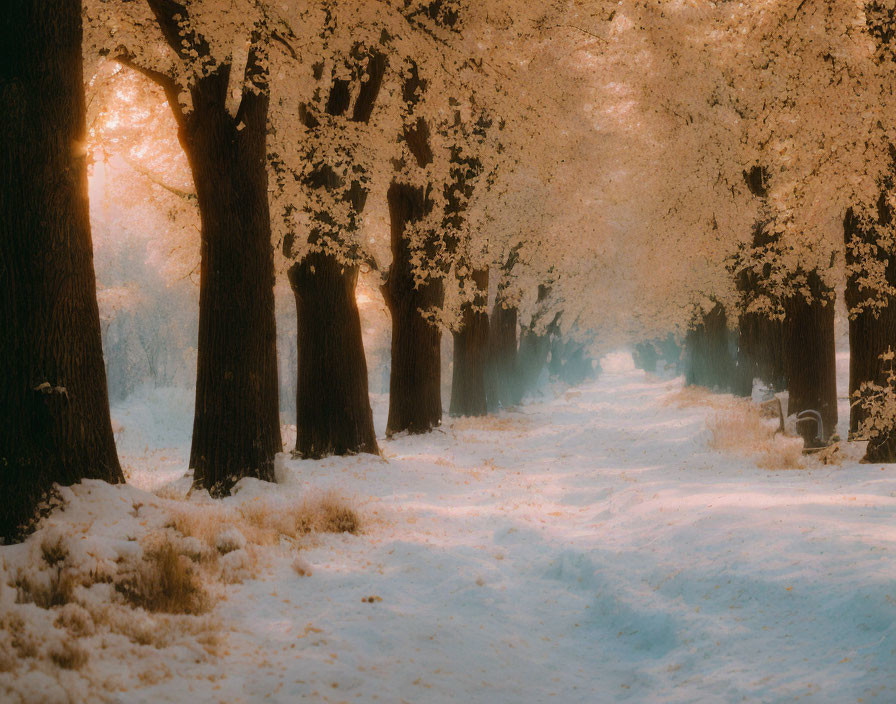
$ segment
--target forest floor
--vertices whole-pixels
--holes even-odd
[[[206,615],[169,617],[121,606],[119,616],[102,615],[101,601],[117,599],[109,583],[76,588],[70,604],[46,609],[14,602],[15,589],[0,587],[0,617],[33,641],[31,649],[0,643],[0,690],[25,701],[202,702],[784,702],[896,702],[896,465],[859,465],[855,448],[828,465],[814,459],[799,469],[767,469],[791,449],[768,441],[732,399],[680,391],[680,380],[662,380],[631,368],[630,356],[619,354],[605,360],[603,376],[589,384],[487,419],[448,421],[438,433],[381,441],[382,457],[279,462],[277,487],[249,481],[225,505],[244,513],[247,506],[289,506],[290,497],[341,495],[364,520],[360,535],[328,534],[252,547],[217,513],[229,549],[211,609]],[[170,517],[179,510],[214,511],[202,497],[179,498],[181,450],[150,454],[153,470],[133,460],[129,488],[91,483],[63,492],[66,503],[26,545],[0,548],[6,580],[25,579],[52,531],[69,541],[65,555],[77,555],[76,536],[91,559],[117,562],[154,530],[190,532]],[[137,633],[115,619],[140,623]]]

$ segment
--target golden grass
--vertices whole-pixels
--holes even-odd
[[[261,546],[288,544],[294,552],[293,568],[298,576],[311,577],[312,567],[301,557],[302,539],[323,533],[359,533],[363,522],[352,504],[333,491],[304,497],[286,497],[280,494],[248,500],[201,503],[161,499],[161,506],[171,517],[165,526],[140,537],[143,550],[129,550],[115,561],[97,562],[94,568],[75,563],[70,553],[72,536],[46,528],[27,561],[6,572],[9,586],[0,583],[0,590],[14,588],[15,598],[0,603],[0,670],[8,682],[15,682],[18,673],[36,670],[64,686],[72,681],[87,682],[86,687],[104,689],[105,683],[90,665],[89,654],[97,648],[115,647],[119,657],[134,663],[136,678],[149,685],[168,679],[172,673],[156,664],[136,665],[143,648],[163,649],[191,641],[200,657],[218,658],[226,644],[218,618],[210,611],[223,591],[221,585],[257,575],[257,561],[280,551],[263,551]]]
[[[731,396],[716,393],[705,387],[693,386],[685,386],[677,390],[671,392],[663,398],[663,404],[667,406],[673,406],[680,409],[706,406],[717,409],[729,408],[737,402]]]
[[[776,434],[776,428],[762,419],[759,408],[748,402],[730,400],[728,408],[717,413],[707,419],[707,426],[710,432],[709,448],[753,459],[759,468],[770,470],[785,469],[800,469],[804,467],[802,452],[803,443],[801,438],[789,438]]]
[[[347,500],[334,491],[317,495],[285,499],[281,497],[266,498],[259,497],[235,506],[218,502],[206,504],[189,504],[175,508],[170,526],[185,536],[196,538],[209,548],[218,549],[218,538],[226,529],[236,529],[243,535],[249,545],[278,545],[282,536],[294,541],[314,533],[342,533],[359,534],[362,527],[360,516]]]
[[[72,601],[76,581],[70,570],[59,566],[54,569],[34,575],[19,575],[13,583],[17,591],[16,599],[17,603],[32,603],[41,608],[48,609],[64,605]]]
[[[460,417],[452,419],[450,428],[455,431],[477,430],[484,431],[525,431],[531,427],[533,421],[526,416],[515,414],[500,414],[475,417]]]
[[[212,604],[212,599],[203,584],[200,574],[190,559],[175,546],[170,537],[166,535],[145,552],[143,561],[138,565],[133,574],[116,582],[116,591],[122,595],[128,603],[152,613],[189,614],[200,614],[208,611]]]

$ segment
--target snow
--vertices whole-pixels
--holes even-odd
[[[896,466],[810,463],[805,470],[762,471],[752,460],[709,450],[707,421],[726,400],[716,397],[692,406],[671,402],[682,383],[636,372],[626,352],[603,359],[604,374],[594,382],[486,419],[448,421],[439,432],[380,441],[383,455],[313,461],[278,459],[279,486],[244,480],[225,506],[286,505],[294,498],[336,489],[360,510],[366,524],[361,536],[325,534],[298,547],[289,541],[262,547],[257,566],[236,564],[245,578],[216,586],[221,599],[208,616],[161,617],[126,608],[133,618],[170,633],[161,644],[142,645],[132,637],[102,630],[81,640],[91,656],[80,670],[55,669],[33,660],[0,676],[0,685],[30,701],[175,702],[343,702],[738,702],[742,701],[885,702],[896,701],[896,566],[891,553],[896,543]],[[24,545],[0,548],[5,579],[35,563],[37,546],[53,531],[78,538],[78,559],[88,566],[128,558],[148,532],[164,529],[172,511],[212,505],[201,493],[186,501],[87,481],[65,492],[67,505]],[[45,609],[13,602],[10,588],[2,587],[0,608],[20,614],[45,644],[57,636]],[[231,562],[247,559],[247,535],[226,525],[216,536]],[[145,464],[134,470],[135,483],[144,488],[162,487]],[[84,600],[113,599],[107,584],[77,592]]]

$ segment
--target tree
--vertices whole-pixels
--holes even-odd
[[[688,331],[685,342],[686,355],[685,382],[689,385],[703,386],[717,391],[728,392],[732,390],[735,377],[735,362],[730,349],[730,337],[726,312],[722,305],[716,302],[708,311],[698,315],[692,328]]]
[[[472,271],[470,278],[475,289],[472,300],[462,303],[460,327],[453,333],[454,349],[454,359],[450,412],[451,416],[481,416],[487,414],[486,371],[489,336],[489,317],[487,312],[488,282],[488,268]]]
[[[269,101],[268,46],[270,35],[264,13],[253,7],[235,7],[212,14],[208,37],[187,6],[172,0],[146,0],[146,4],[112,5],[100,0],[93,11],[94,25],[119,27],[129,31],[102,38],[106,52],[157,82],[164,90],[178,126],[178,136],[192,171],[201,219],[200,305],[195,417],[190,462],[196,484],[222,496],[244,475],[273,481],[273,457],[281,450],[273,286],[274,276],[266,160]],[[246,54],[237,56],[222,52],[215,31],[245,33]],[[160,39],[168,48],[168,52],[153,52]]]
[[[430,127],[426,119],[416,111],[428,86],[414,59],[408,59],[402,90],[403,108],[403,126],[399,140],[403,147],[402,159],[396,161],[396,173],[387,193],[390,219],[392,262],[382,289],[393,323],[390,399],[387,434],[405,431],[412,433],[427,432],[441,423],[441,330],[428,316],[443,306],[444,288],[442,279],[416,266],[415,262],[435,263],[438,256],[438,245],[430,219],[433,214],[432,185],[414,177],[415,170],[422,171],[433,162]]]
[[[337,31],[337,17],[328,11],[319,39],[324,39],[321,52],[326,58],[315,69],[319,84],[310,100],[300,103],[298,110],[304,128],[303,149],[296,160],[297,172],[288,173],[287,163],[278,158],[273,161],[282,181],[294,177],[302,190],[300,207],[309,232],[303,244],[291,228],[283,241],[283,252],[289,262],[288,276],[295,296],[298,319],[298,371],[296,392],[297,426],[296,453],[304,457],[378,451],[368,392],[368,376],[355,293],[360,267],[371,261],[359,239],[360,221],[370,192],[369,170],[363,157],[363,132],[375,108],[387,66],[385,48],[356,41],[346,53],[330,48],[328,41]],[[295,200],[287,198],[283,212],[288,218],[296,208]]]
[[[894,210],[890,199],[895,187],[890,175],[884,181],[873,214],[867,215],[856,208],[849,208],[844,219],[844,232],[846,263],[846,278],[845,299],[849,316],[850,370],[849,381],[849,396],[854,400],[864,383],[885,384],[887,367],[881,357],[896,343],[896,243],[893,238]],[[851,405],[849,431],[850,437],[858,434],[861,424],[868,416],[867,410],[859,402]]]
[[[882,391],[892,382],[890,351],[896,339],[896,207],[893,200],[896,195],[896,150],[893,140],[887,140],[884,146],[890,161],[878,180],[878,194],[849,208],[843,220],[846,279],[845,297],[849,318],[850,367],[849,392],[851,402],[849,432],[850,437],[867,438],[869,442],[866,455],[868,461],[896,461],[896,420],[883,413],[872,413],[880,407],[862,401],[865,392],[873,387]],[[896,9],[883,3],[875,1],[865,3],[866,29],[875,43],[874,61],[885,78],[889,78],[881,102],[885,102],[896,69]]]
[[[4,320],[0,344],[0,368],[4,380],[0,387],[0,485],[4,497],[0,519],[0,536],[6,541],[17,538],[54,483],[68,485],[87,478],[124,482],[112,435],[102,354],[89,221],[85,151],[86,128],[81,46],[82,26],[80,2],[73,0],[16,0],[6,8],[2,34],[3,55],[0,59],[0,111],[3,123],[0,178],[0,319]]]

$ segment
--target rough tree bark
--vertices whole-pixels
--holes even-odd
[[[392,319],[392,353],[390,383],[390,402],[387,426],[387,436],[404,431],[412,433],[424,433],[439,425],[442,419],[440,354],[441,332],[437,325],[426,320],[420,312],[442,307],[444,299],[443,280],[430,278],[418,286],[415,282],[410,243],[405,234],[406,226],[423,218],[431,207],[421,187],[392,183],[387,194],[391,225],[391,246],[393,259],[383,291]]]
[[[359,452],[378,453],[371,409],[369,403],[367,367],[363,347],[360,318],[355,297],[358,267],[343,267],[330,255],[312,252],[289,270],[289,279],[295,295],[298,318],[297,335],[298,363],[298,379],[296,393],[297,429],[296,453],[302,457],[318,458],[333,454],[341,455]]]
[[[290,269],[289,278],[296,300],[298,367],[296,394],[297,429],[295,453],[301,457],[318,458],[333,454],[340,455],[362,452],[377,454],[378,450],[369,398],[368,373],[362,338],[360,317],[355,296],[360,266],[340,262],[334,254],[323,251],[314,251]],[[360,83],[357,100],[350,114],[352,89],[348,81],[334,77],[325,110],[332,117],[342,117],[351,122],[368,122],[375,104],[386,68],[385,56],[377,52],[369,52],[365,80]],[[329,167],[325,166],[312,174],[306,186],[329,189],[333,198],[342,198],[351,203],[355,213],[360,214],[366,205],[367,193],[358,182],[346,183]],[[321,129],[321,123],[306,110],[304,123],[310,131]],[[320,234],[313,229],[308,239],[312,245],[318,243]]]
[[[168,77],[149,74],[163,86],[178,124],[179,139],[189,161],[197,193],[201,224],[200,302],[196,400],[190,465],[194,470],[194,483],[217,496],[225,495],[240,478],[247,476],[273,481],[273,457],[282,450],[279,416],[273,257],[270,226],[266,145],[268,105],[266,64],[258,51],[251,47],[245,71],[245,85],[235,117],[226,108],[231,65],[222,65],[190,87],[193,108],[188,114],[180,110],[177,85]],[[193,31],[184,31],[177,18],[189,15],[186,6],[172,0],[148,0],[167,42],[185,61],[210,54],[208,43]]]
[[[0,538],[7,541],[21,538],[36,509],[55,483],[70,485],[86,477],[123,483],[111,427],[97,303],[87,195],[86,132],[81,45],[81,5],[77,0],[16,0],[4,10],[0,67],[0,257],[0,463]]]
[[[517,328],[518,312],[514,306],[507,306],[499,299],[494,305],[490,319],[487,374],[488,405],[490,410],[509,407],[520,403],[522,395],[519,382]]]
[[[783,322],[760,313],[743,313],[739,321],[739,351],[745,359],[744,363],[750,371],[751,378],[758,378],[775,391],[786,391],[786,376],[784,370],[784,350],[783,343],[784,329]]]
[[[789,396],[788,414],[792,415],[810,409],[818,411],[823,418],[825,441],[836,431],[837,413],[833,292],[825,286],[817,272],[812,270],[806,277],[806,284],[812,296],[811,303],[802,295],[793,296],[784,301],[785,316],[784,325],[784,357]],[[806,423],[800,426],[806,429],[804,436],[814,433],[814,424]]]
[[[847,269],[845,301],[849,314],[850,369],[849,392],[851,401],[862,384],[869,381],[884,386],[887,382],[880,356],[890,348],[896,349],[896,296],[869,290],[861,286],[861,272],[869,268],[882,269],[886,283],[890,287],[896,288],[896,252],[886,247],[879,239],[880,233],[892,225],[894,214],[888,202],[888,190],[894,186],[889,178],[877,202],[877,223],[862,224],[851,209],[847,211],[844,221],[844,234]],[[867,414],[859,404],[851,407],[849,432],[851,438],[856,433]]]
[[[482,416],[488,412],[485,379],[485,367],[487,359],[489,335],[489,318],[483,307],[487,306],[488,288],[488,269],[474,271],[472,275],[473,282],[479,292],[473,302],[463,304],[461,314],[462,318],[460,330],[454,333],[454,361],[450,410],[451,416]]]
[[[247,475],[273,481],[273,458],[282,448],[279,419],[276,332],[273,289],[274,277],[265,159],[267,99],[263,94],[247,98],[243,115],[232,119],[225,109],[227,75],[216,75],[202,80],[194,90],[194,111],[187,116],[181,138],[193,170],[201,216],[200,304],[196,404],[190,465],[195,471],[195,482],[217,494],[226,494],[238,479]]]

